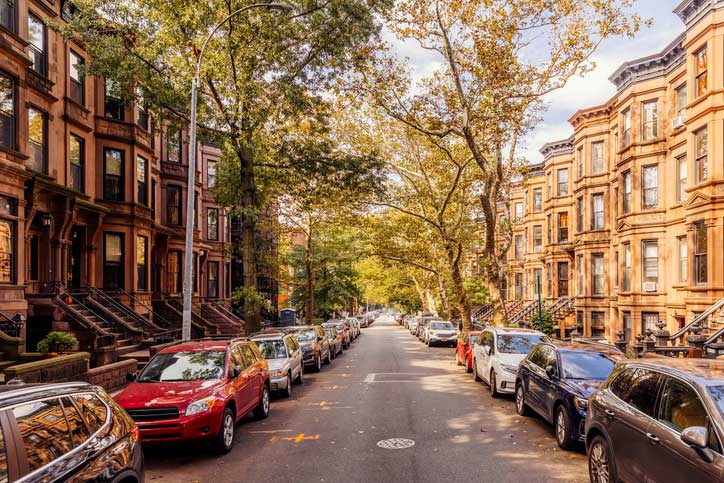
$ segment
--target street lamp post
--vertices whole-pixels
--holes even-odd
[[[184,270],[184,291],[182,329],[182,337],[184,341],[191,339],[191,311],[193,291],[193,279],[192,275],[193,265],[193,242],[194,216],[198,216],[194,211],[195,177],[197,149],[196,145],[197,129],[196,121],[197,115],[197,101],[201,71],[201,65],[206,48],[209,42],[221,26],[235,16],[247,10],[254,8],[263,8],[271,10],[280,10],[288,13],[293,9],[288,5],[280,3],[260,3],[244,6],[234,11],[219,22],[209,34],[205,40],[198,58],[194,77],[192,83],[189,155],[188,180],[187,192]]]

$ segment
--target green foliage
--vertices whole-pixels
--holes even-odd
[[[388,262],[378,257],[367,257],[360,260],[356,266],[358,275],[357,280],[363,292],[363,299],[373,304],[380,304],[386,306],[393,306],[397,309],[406,312],[414,312],[422,309],[422,305],[413,280],[407,267],[401,264]]]
[[[540,315],[537,311],[531,320],[531,327],[535,330],[542,332],[548,335],[552,335],[555,331],[552,314],[547,311],[543,311]]]
[[[488,289],[481,278],[471,278],[465,280],[463,284],[468,297],[468,299],[471,305],[484,305],[490,302],[490,294]]]
[[[66,352],[74,347],[79,342],[73,334],[64,332],[52,331],[45,338],[38,342],[37,347],[37,352],[48,353],[57,353]]]
[[[268,301],[264,299],[261,293],[255,287],[238,287],[233,292],[231,296],[231,300],[234,305],[240,306],[249,307],[258,312],[265,310],[270,310],[271,306]]]

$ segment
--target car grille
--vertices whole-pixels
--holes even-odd
[[[179,411],[177,407],[156,407],[152,408],[147,408],[127,409],[127,411],[134,421],[151,421],[175,419],[179,419]]]

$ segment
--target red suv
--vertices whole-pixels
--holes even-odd
[[[218,451],[224,453],[232,449],[236,422],[251,411],[257,419],[266,418],[269,412],[269,399],[270,381],[267,364],[255,343],[239,339],[226,340],[199,340],[180,343],[164,349],[154,356],[132,383],[117,396],[116,400],[129,414],[138,425],[143,443],[202,439],[211,440]]]

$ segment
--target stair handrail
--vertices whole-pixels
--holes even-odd
[[[193,303],[192,305],[191,316],[192,320],[195,318],[200,320],[201,323],[206,326],[214,329],[218,333],[220,332],[218,324],[208,320],[199,313],[198,312],[194,312],[193,307]],[[183,311],[183,307],[180,301],[175,299],[171,299],[166,302],[170,304],[172,302],[179,305],[179,308],[173,307],[177,310],[181,312]]]
[[[685,334],[689,332],[694,325],[700,326],[700,322],[707,319],[711,315],[724,306],[724,298],[722,298],[696,317],[688,324],[683,327],[673,334],[669,336],[669,341],[675,341],[681,338]]]
[[[144,308],[152,315],[154,320],[158,320],[167,327],[172,326],[172,323],[156,312],[142,301],[134,297],[133,295],[121,288],[118,288],[113,291],[127,297],[135,304]],[[158,330],[160,327],[152,322],[146,317],[140,314],[100,289],[95,289],[109,299],[113,303],[122,310],[126,311],[130,315],[145,324],[154,324]]]
[[[116,336],[89,320],[75,309],[65,302],[65,297],[70,297],[74,303],[87,310],[103,320],[106,320],[97,314],[70,293],[67,292],[61,295],[56,295],[56,302],[64,309],[65,313],[69,315],[86,328],[92,331],[94,338],[94,349],[100,347],[115,345]],[[110,343],[101,344],[101,341],[106,341]],[[98,336],[99,332],[102,335]]]

